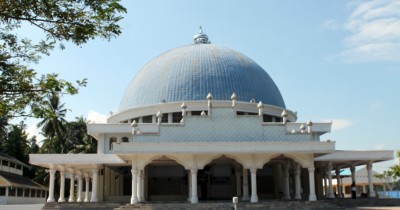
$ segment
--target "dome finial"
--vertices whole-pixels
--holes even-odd
[[[198,33],[194,35],[194,43],[197,44],[208,44],[211,42],[208,40],[208,36],[207,35],[203,33],[202,27],[200,26],[199,28],[199,32]]]

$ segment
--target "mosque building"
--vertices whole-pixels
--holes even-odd
[[[194,43],[165,52],[147,63],[128,85],[121,101],[119,111],[112,114],[104,124],[88,124],[88,133],[98,141],[97,154],[30,154],[30,164],[47,168],[49,172],[49,190],[47,202],[124,202],[133,204],[142,202],[165,201],[190,202],[195,203],[213,200],[229,200],[236,196],[242,200],[255,203],[261,200],[277,199],[313,201],[327,197],[333,198],[332,172],[340,173],[341,169],[350,168],[352,172],[352,181],[356,183],[355,166],[366,166],[369,180],[368,189],[371,197],[375,195],[371,172],[373,163],[393,159],[393,151],[352,151],[336,150],[334,141],[321,141],[321,136],[331,131],[331,123],[319,122],[297,122],[297,113],[286,108],[283,98],[277,86],[265,70],[247,56],[228,48],[211,43],[201,29],[194,37]],[[60,177],[60,192],[54,192],[55,178],[58,172]],[[67,178],[72,179],[68,187],[64,182]],[[338,192],[340,192],[340,178],[338,181]]]

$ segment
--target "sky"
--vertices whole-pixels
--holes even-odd
[[[321,140],[329,139],[336,142],[336,148],[346,150],[400,150],[400,1],[396,0],[356,1],[341,0],[329,1],[307,0],[255,0],[251,1],[227,0],[214,1],[210,0],[196,1],[172,0],[154,1],[125,0],[122,4],[128,11],[121,23],[123,33],[118,37],[109,41],[97,39],[79,47],[67,43],[65,50],[56,49],[50,56],[44,57],[36,67],[40,73],[56,72],[64,79],[73,81],[88,78],[88,84],[78,95],[63,97],[63,101],[70,110],[66,119],[72,120],[79,116],[83,116],[94,122],[103,122],[110,113],[118,110],[122,95],[129,82],[140,69],[153,58],[168,50],[193,43],[193,35],[202,27],[212,43],[231,48],[248,56],[265,69],[278,86],[285,101],[286,107],[298,113],[298,122],[333,122],[332,132],[322,136]],[[34,120],[28,120],[28,130],[32,135],[38,132]],[[374,169],[380,171],[393,164],[393,160],[382,164],[376,164]],[[39,38],[42,34],[32,29],[30,36]]]

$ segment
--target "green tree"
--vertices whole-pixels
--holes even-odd
[[[47,100],[44,100],[43,104],[38,111],[38,116],[43,119],[36,125],[40,128],[42,128],[42,132],[46,138],[42,147],[47,150],[48,153],[64,153],[66,126],[67,122],[65,118],[67,111],[66,107],[65,109],[63,104],[61,104],[59,94],[52,94],[47,96]]]
[[[8,122],[6,118],[0,117],[0,148],[4,148],[4,145],[7,140],[8,133],[8,129],[7,128]]]
[[[0,5],[0,116],[10,118],[21,116],[29,116],[38,117],[36,113],[43,104],[42,98],[51,92],[59,92],[65,94],[78,94],[78,87],[87,85],[85,79],[73,83],[59,78],[57,74],[51,74],[39,75],[36,70],[28,66],[32,63],[37,63],[43,55],[49,55],[57,44],[63,49],[65,42],[71,42],[77,45],[81,45],[92,39],[101,38],[108,40],[119,35],[122,31],[118,23],[122,18],[121,14],[126,13],[126,9],[119,4],[120,0],[48,0],[1,0]],[[18,28],[31,26],[43,32],[43,38],[37,43],[26,37],[21,37],[18,33]]]
[[[66,146],[68,149],[68,153],[96,153],[97,151],[97,141],[93,139],[94,138],[87,134],[87,125],[88,121],[84,118],[82,117],[78,117],[77,116],[76,121],[70,122],[67,125],[67,137]]]
[[[23,121],[18,124],[14,125],[10,125],[8,136],[7,140],[4,146],[4,151],[9,155],[23,162],[27,163],[28,161],[28,157],[27,157],[25,152],[28,145],[27,146],[28,140],[27,135],[25,131],[26,126]]]

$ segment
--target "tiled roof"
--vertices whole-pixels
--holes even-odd
[[[145,65],[129,84],[122,99],[120,106],[121,111],[128,108],[167,102],[202,100],[206,100],[207,93],[211,92],[214,100],[231,100],[232,93],[236,93],[239,101],[249,101],[253,99],[256,101],[262,101],[263,104],[269,104],[284,108],[285,104],[278,88],[268,74],[261,67],[248,57],[240,53],[225,47],[212,44],[195,44],[173,49],[155,58]]]
[[[3,186],[21,187],[28,188],[43,189],[47,189],[47,188],[25,177],[15,174],[2,171],[0,171],[0,186],[5,187]]]

